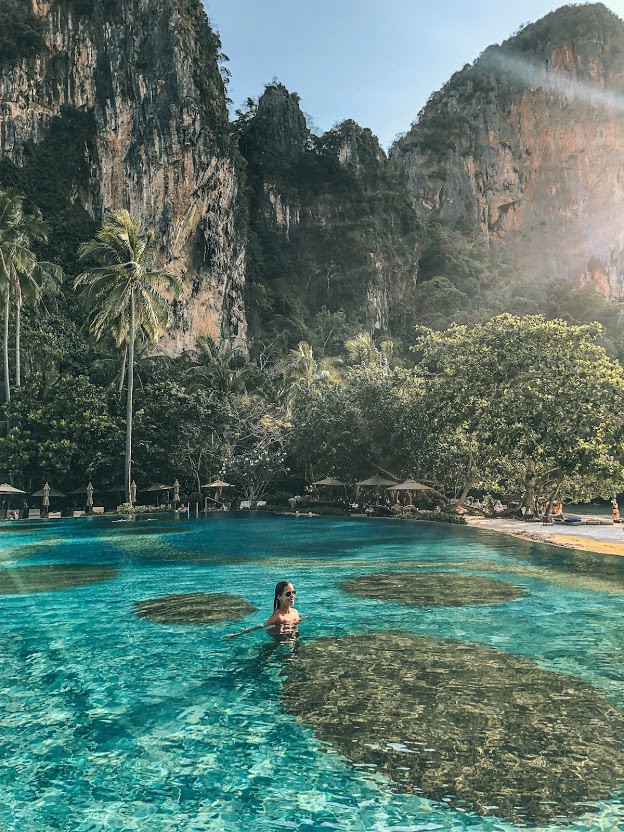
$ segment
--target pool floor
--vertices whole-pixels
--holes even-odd
[[[390,770],[354,736],[330,728],[347,696],[364,695],[384,685],[383,667],[372,680],[363,667],[376,662],[374,635],[386,651],[396,637],[409,658],[425,645],[444,665],[452,686],[454,654],[484,656],[481,684],[489,685],[488,656],[500,655],[549,678],[565,676],[597,696],[596,722],[612,707],[615,721],[624,710],[624,560],[551,548],[461,527],[383,520],[278,517],[251,512],[187,520],[168,518],[121,523],[101,518],[0,525],[0,771],[2,832],[137,830],[150,832],[259,832],[270,830],[397,832],[510,830],[534,825],[591,832],[624,830],[623,781],[598,798],[546,819],[519,809],[475,811],[475,804],[427,792],[427,777],[414,789],[412,758]],[[189,593],[236,595],[258,610],[235,620],[192,625],[162,623],[137,614],[138,602]],[[262,631],[226,641],[221,636],[261,622],[270,615],[275,582],[290,579],[298,590],[297,609],[307,617],[297,643],[276,644]],[[419,585],[408,598],[409,577],[392,588],[393,597],[377,597],[367,575],[432,573],[466,576],[466,604],[458,577],[446,580],[444,602],[435,606]],[[435,736],[450,747],[471,739],[467,724],[482,706],[477,683],[471,697],[440,696],[445,712],[437,715],[430,695],[423,712],[428,723],[462,706],[453,731],[438,730]],[[327,701],[316,704],[285,696],[285,687],[323,691],[327,677]],[[532,712],[532,694],[518,695],[522,674],[509,679],[509,700]],[[412,701],[396,701],[396,726],[413,713]],[[395,735],[383,737],[398,755],[411,753]],[[362,724],[361,731],[392,732],[387,719],[376,726]],[[427,696],[428,668],[413,681]],[[557,753],[551,747],[544,766],[557,768]],[[368,596],[347,589],[365,585]],[[467,670],[457,659],[457,680]],[[436,656],[437,642],[451,645]],[[387,664],[400,677],[403,665]],[[500,594],[499,582],[514,590]]]

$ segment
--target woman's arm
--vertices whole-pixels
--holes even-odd
[[[265,628],[268,624],[260,624],[262,625],[257,625],[243,630],[238,632],[222,636],[222,638],[231,638],[235,637],[252,632]]]

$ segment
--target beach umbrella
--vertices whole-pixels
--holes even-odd
[[[173,490],[175,486],[160,483],[156,483],[144,489],[142,489],[142,493],[148,493],[146,492],[157,493],[168,492]],[[159,502],[157,499],[157,505]]]
[[[357,483],[358,488],[363,487],[371,487],[378,488],[390,486],[395,485],[397,482],[378,475],[374,475],[368,479]]]
[[[16,488],[6,483],[2,483],[4,484],[0,484],[0,494],[4,495],[21,494],[26,494],[27,492]],[[8,504],[10,507],[10,500]],[[3,504],[4,506],[4,499]]]
[[[380,489],[395,484],[394,481],[378,475],[374,475],[368,479],[357,483],[357,492],[361,488],[375,488],[377,500],[379,503]]]
[[[335,478],[329,477],[312,483],[314,486],[337,487],[347,486],[347,484]]]
[[[87,508],[93,508],[93,500],[94,488],[91,482],[89,482],[86,488],[86,504]]]
[[[411,479],[408,479],[402,483],[393,485],[385,490],[392,491],[406,491],[413,492],[429,490],[430,491],[434,491],[435,489]]]
[[[86,495],[88,486],[83,485],[69,492],[70,495]],[[91,482],[88,483],[91,485],[92,493],[104,493],[111,492],[116,489],[110,489],[106,490],[96,489],[93,487]],[[122,488],[117,490],[123,490]]]
[[[173,496],[173,503],[180,502],[180,498],[179,491],[180,487],[178,479],[176,478],[174,482],[173,491],[174,491]]]
[[[219,501],[221,496],[221,492],[223,488],[227,488],[232,487],[232,485],[222,480],[216,480],[206,485],[202,485],[201,488],[215,488],[215,501]],[[207,504],[207,497],[204,504]]]
[[[413,500],[413,494],[420,491],[434,491],[436,490],[412,479],[408,479],[402,483],[393,485],[386,489],[388,491],[395,492],[404,491],[410,493],[410,500]]]
[[[28,493],[20,489],[14,487],[6,483],[2,483],[4,484],[0,484],[0,494],[25,494]]]
[[[49,497],[65,497],[65,494],[52,487],[46,482],[43,488],[36,492],[31,495],[34,497],[43,497],[43,506],[49,506]]]
[[[130,486],[130,502],[132,506],[136,503],[137,495],[137,486],[135,481],[133,480]]]

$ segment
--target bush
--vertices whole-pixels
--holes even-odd
[[[405,513],[399,516],[406,519],[421,521],[430,521],[456,525],[466,525],[467,523],[466,519],[460,515],[447,513],[440,511],[422,511],[422,510],[415,513]]]

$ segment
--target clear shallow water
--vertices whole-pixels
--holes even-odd
[[[507,821],[458,812],[418,795],[395,794],[388,780],[369,768],[353,766],[316,739],[311,728],[298,722],[282,708],[280,677],[287,661],[296,661],[285,644],[273,651],[263,632],[224,642],[219,636],[264,620],[270,612],[273,584],[286,577],[299,588],[298,610],[314,617],[301,626],[300,651],[314,638],[398,630],[485,645],[535,660],[541,668],[569,674],[601,691],[614,706],[624,708],[624,560],[585,556],[467,529],[389,521],[225,515],[190,521],[160,520],[121,524],[99,519],[0,527],[0,566],[21,566],[51,563],[105,565],[118,569],[118,577],[107,582],[51,592],[0,596],[0,788],[0,829],[4,832],[135,830],[146,832],[245,832],[287,829],[314,832],[335,828],[347,832],[414,832],[423,830],[513,830]],[[459,607],[408,607],[345,594],[340,585],[346,578],[391,569],[446,568],[506,580],[524,588],[526,596],[502,605]],[[133,615],[134,602],[175,593],[223,592],[242,596],[261,610],[243,621],[195,628],[157,624]],[[569,822],[571,830],[624,830],[624,807],[616,798]]]

